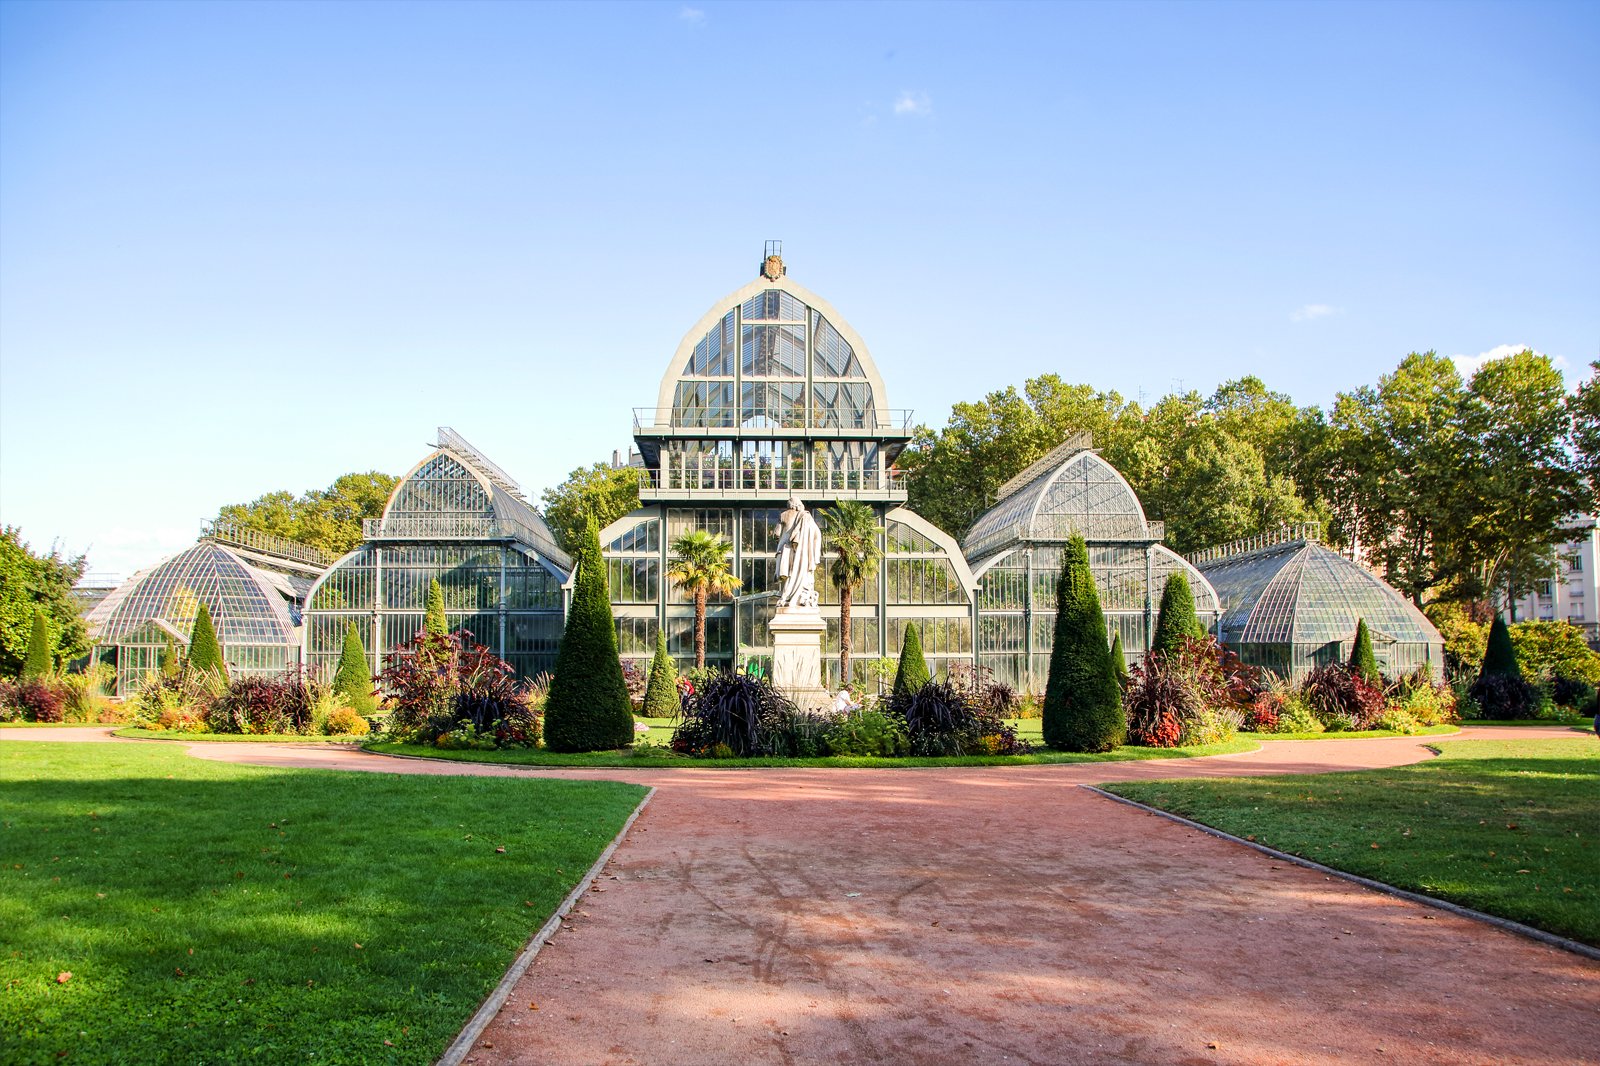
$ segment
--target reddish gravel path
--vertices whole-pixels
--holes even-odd
[[[1196,760],[957,770],[541,771],[559,776],[621,778],[660,787],[605,873],[537,959],[468,1061],[478,1063],[1026,1062],[1047,1063],[1596,1062],[1600,1047],[1600,965],[1483,925],[1285,864],[1072,787],[1082,783],[1139,778],[1331,771],[1406,764],[1428,756],[1416,738],[1274,743],[1252,754]],[[529,773],[508,768],[391,760],[346,749],[202,743],[190,746],[196,756],[269,764],[433,773]],[[1596,739],[1565,730],[1472,728],[1463,737]]]

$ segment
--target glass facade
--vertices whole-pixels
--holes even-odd
[[[1358,621],[1365,620],[1371,632],[1374,652],[1381,670],[1392,677],[1423,668],[1442,678],[1443,664],[1442,638],[1423,613],[1395,589],[1349,559],[1310,538],[1299,538],[1205,561],[1200,566],[1217,591],[1224,607],[1218,635],[1247,662],[1296,681],[1319,664],[1348,661]]]
[[[564,624],[564,591],[573,564],[558,548],[543,519],[501,471],[453,433],[441,429],[439,447],[398,483],[381,518],[368,524],[366,541],[331,567],[309,591],[305,614],[305,662],[316,677],[332,677],[349,623],[358,627],[373,673],[381,671],[384,658],[422,630],[428,587],[436,579],[443,589],[448,624],[496,652],[525,677],[553,668]]]
[[[992,670],[996,678],[1027,692],[1041,693],[1045,687],[1053,641],[1056,592],[1064,544],[1074,533],[1084,536],[1109,634],[1120,635],[1128,664],[1141,660],[1153,631],[1156,611],[1168,578],[1179,570],[1187,574],[1201,622],[1210,627],[1221,613],[1217,595],[1199,571],[1160,543],[1160,524],[1147,521],[1137,497],[1118,472],[1092,451],[1087,439],[1080,438],[1066,443],[1001,488],[999,501],[975,523],[963,544],[978,580],[976,657],[979,664]]]

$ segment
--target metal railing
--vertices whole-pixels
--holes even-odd
[[[232,522],[216,521],[202,528],[202,537],[269,555],[326,567],[334,561],[334,556],[320,549],[271,534],[241,526]]]
[[[363,536],[370,539],[491,539],[511,535],[504,531],[493,516],[476,513],[425,513],[389,516],[385,519],[363,519]]]
[[[779,465],[762,465],[754,464],[692,468],[672,468],[641,471],[641,489],[673,491],[718,491],[725,492],[792,491],[797,492],[858,491],[903,492],[907,486],[903,472],[895,469],[867,469],[860,467],[844,467],[822,470],[808,470]]]
[[[913,430],[913,411],[909,409],[875,409],[856,411],[794,409],[777,411],[763,409],[756,411],[727,407],[659,408],[642,407],[633,409],[634,433],[652,430],[737,430],[746,435],[778,432],[786,435],[806,431],[854,432],[859,431],[909,432]]]
[[[1286,525],[1277,530],[1244,538],[1196,551],[1185,556],[1190,563],[1197,566],[1270,548],[1303,541],[1320,542],[1322,538],[1321,524],[1316,522]]]

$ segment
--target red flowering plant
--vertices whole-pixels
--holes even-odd
[[[388,657],[379,684],[392,703],[388,730],[397,737],[429,743],[469,725],[478,738],[493,737],[497,746],[535,746],[543,733],[532,687],[516,678],[513,668],[483,645],[472,642],[465,631],[445,636],[423,632]]]

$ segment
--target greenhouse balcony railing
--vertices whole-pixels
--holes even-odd
[[[383,519],[363,519],[363,536],[369,539],[493,539],[512,536],[493,516],[474,513],[468,514],[441,513],[437,514],[392,515]]]
[[[730,408],[669,408],[637,408],[633,409],[635,434],[653,434],[688,435],[703,431],[732,432],[741,435],[771,436],[840,435],[878,434],[909,437],[915,429],[911,409],[878,409],[855,412],[803,410],[777,411],[763,409],[755,412]]]
[[[894,469],[865,469],[857,467],[817,471],[805,471],[777,465],[731,467],[706,467],[640,471],[641,499],[658,500],[680,493],[700,495],[780,497],[789,493],[808,495],[847,495],[878,499],[904,499],[907,491],[904,473]]]

